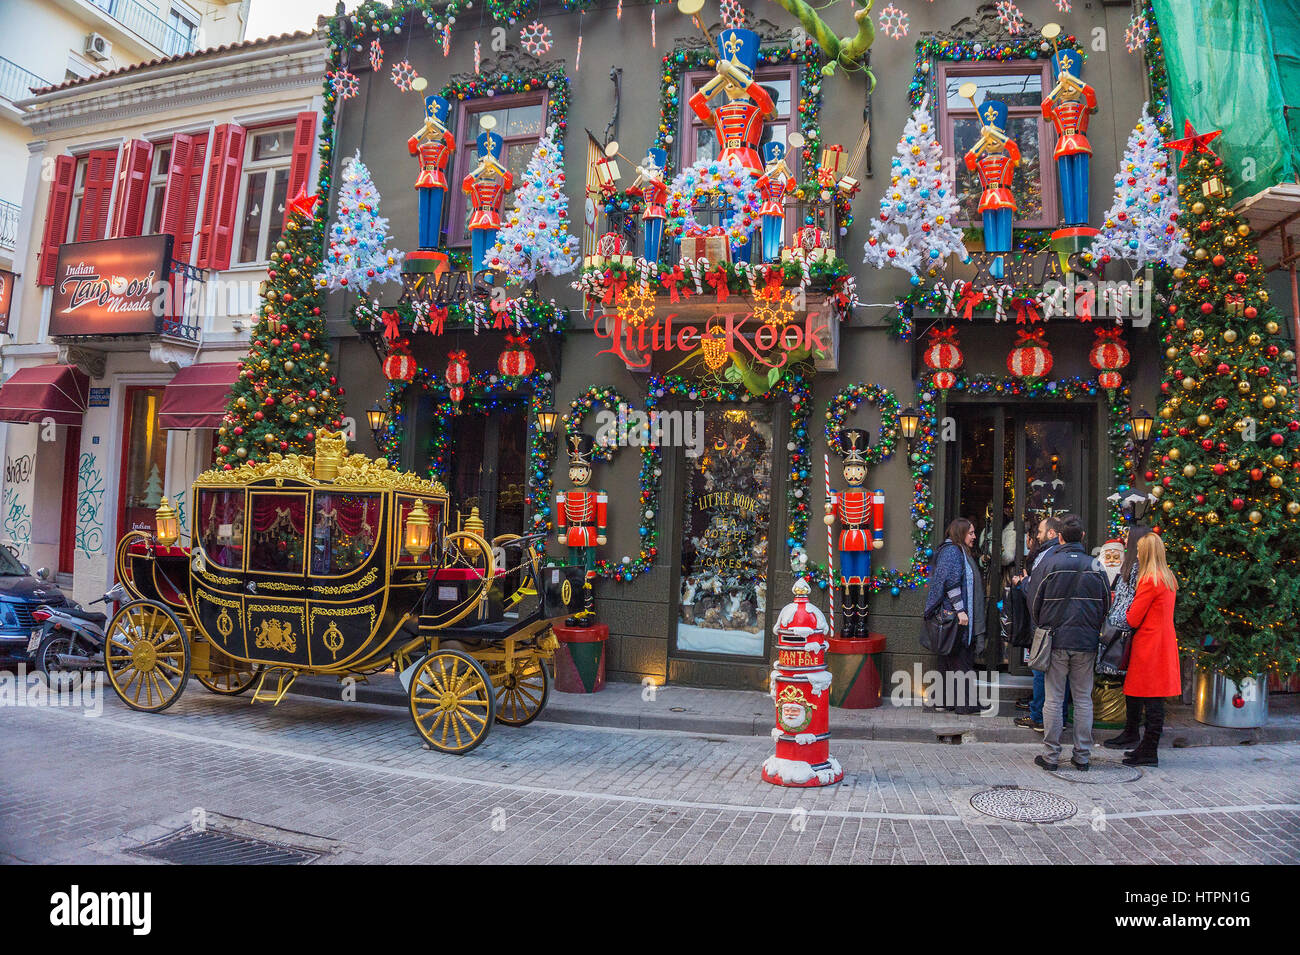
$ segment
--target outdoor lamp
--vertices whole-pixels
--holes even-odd
[[[375,405],[365,412],[369,428],[376,444],[378,444],[380,432],[384,426],[386,417],[386,413],[381,409],[376,401]]]
[[[1150,440],[1154,421],[1153,416],[1142,407],[1130,416],[1130,423],[1134,440],[1144,445]]]
[[[913,408],[909,407],[898,413],[898,423],[904,438],[910,441],[915,438],[918,430],[921,418],[920,413]]]
[[[404,548],[413,558],[418,558],[428,552],[431,542],[431,530],[429,514],[422,499],[417,499],[407,515],[404,533]]]
[[[164,495],[155,511],[155,539],[158,544],[165,547],[169,547],[176,543],[179,537],[179,523],[177,514]]]
[[[559,413],[549,406],[540,410],[536,414],[538,425],[543,433],[550,433],[554,431],[558,421]]]

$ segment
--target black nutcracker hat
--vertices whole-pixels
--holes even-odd
[[[840,452],[844,459],[845,464],[856,464],[865,465],[866,461],[863,455],[869,445],[869,433],[862,429],[846,429],[841,432]]]
[[[581,433],[568,436],[570,465],[592,468],[592,455],[594,448],[594,439],[589,435]]]

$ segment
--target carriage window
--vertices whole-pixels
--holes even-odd
[[[318,492],[314,499],[311,567],[313,575],[338,576],[346,574],[360,567],[372,553],[377,534],[381,500],[378,494],[324,493]]]
[[[417,498],[411,497],[398,497],[397,502],[397,519],[393,536],[397,564],[422,564],[428,562],[427,558],[417,560],[404,550],[404,535],[407,517]],[[440,544],[444,529],[441,525],[445,519],[442,510],[442,501],[434,499],[422,498],[428,511],[431,527],[431,543],[435,554]]]
[[[221,491],[206,491],[199,492],[199,532],[201,544],[208,559],[220,567],[237,570],[242,568],[244,547],[244,506],[245,496],[243,490]]]
[[[304,570],[304,557],[306,502],[305,494],[252,494],[249,570],[285,574],[302,574]]]

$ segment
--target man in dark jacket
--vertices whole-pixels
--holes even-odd
[[[1054,516],[1041,518],[1036,529],[1034,549],[1027,558],[1025,574],[1014,579],[1013,586],[1018,587],[1031,611],[1031,629],[1034,625],[1032,621],[1032,601],[1034,590],[1042,581],[1046,561],[1060,546],[1060,536],[1061,518]],[[1044,731],[1043,709],[1045,701],[1045,674],[1041,671],[1033,671],[1033,694],[1028,704],[1028,715],[1015,720],[1016,725],[1040,732]]]
[[[1035,758],[1035,764],[1054,772],[1059,764],[1063,723],[1063,702],[1067,681],[1074,701],[1074,743],[1071,762],[1080,771],[1088,768],[1092,742],[1094,670],[1101,629],[1110,605],[1110,591],[1107,577],[1083,547],[1084,528],[1078,515],[1070,514],[1061,520],[1061,547],[1044,559],[1032,579],[1031,615],[1036,627],[1052,630],[1052,655],[1045,677],[1045,754]]]

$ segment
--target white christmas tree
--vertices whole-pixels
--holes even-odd
[[[338,197],[337,217],[331,227],[323,270],[317,278],[319,285],[332,289],[349,288],[364,292],[371,284],[400,280],[402,253],[389,247],[388,220],[378,215],[380,197],[368,167],[360,160],[359,152],[344,163]]]
[[[157,508],[161,501],[163,490],[161,478],[157,465],[153,463],[143,491],[142,506],[149,508]]]
[[[1178,267],[1186,262],[1185,249],[1177,224],[1179,206],[1175,179],[1170,170],[1170,157],[1157,123],[1144,103],[1142,116],[1129,137],[1124,155],[1115,178],[1116,193],[1102,229],[1091,247],[1092,255],[1102,262],[1118,259],[1133,261],[1138,269],[1149,263]]]
[[[515,193],[514,207],[507,213],[496,243],[487,255],[492,266],[503,268],[509,279],[519,284],[530,282],[542,274],[560,275],[572,271],[578,263],[579,239],[568,234],[568,198],[564,191],[563,150],[555,139],[556,126],[552,125],[538,143],[523,175],[523,181]]]
[[[880,215],[872,221],[863,260],[880,268],[891,266],[908,271],[913,285],[922,284],[921,272],[942,266],[946,256],[953,254],[968,259],[961,231],[953,225],[959,213],[955,188],[943,170],[943,150],[937,139],[926,96],[912,114],[898,143],[897,154],[891,161],[891,184],[880,204]]]

